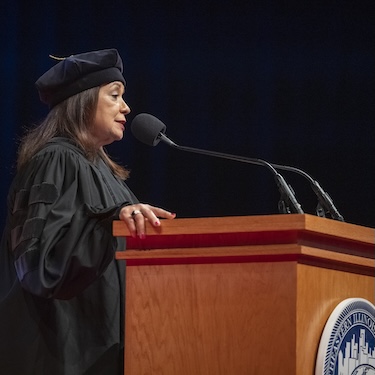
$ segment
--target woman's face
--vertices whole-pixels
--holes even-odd
[[[114,141],[122,139],[125,128],[126,119],[125,116],[130,113],[130,109],[123,99],[123,95],[125,90],[122,82],[116,81],[102,86],[99,91],[98,101],[93,123],[90,128],[90,132],[98,146],[99,147],[110,144]]]

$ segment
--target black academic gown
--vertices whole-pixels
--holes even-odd
[[[120,206],[138,202],[124,182],[116,178],[102,160],[94,164],[87,160],[79,149],[65,138],[55,138],[42,149],[14,179],[8,198],[8,216],[0,247],[0,375],[37,375],[48,374],[59,375],[104,374],[109,375],[122,373],[123,343],[123,299],[124,265],[114,260],[114,253],[118,247],[118,240],[111,235],[111,223],[117,217]]]

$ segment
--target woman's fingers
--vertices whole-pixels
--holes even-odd
[[[174,219],[176,215],[175,214],[158,207],[156,207],[146,204],[136,204],[123,207],[120,212],[119,218],[125,222],[132,236],[135,237],[137,236],[142,239],[145,238],[146,233],[145,226],[145,220],[149,221],[152,225],[156,227],[160,225],[160,221],[159,218]]]

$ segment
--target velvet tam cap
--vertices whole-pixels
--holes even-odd
[[[115,81],[121,81],[125,86],[125,80],[122,74],[123,70],[123,66],[121,58],[116,49],[106,49],[73,55],[63,59],[41,76],[35,83],[39,93],[40,100],[44,103],[48,104],[50,108],[70,97],[85,90]]]

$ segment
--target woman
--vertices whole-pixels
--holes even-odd
[[[70,56],[61,61],[40,77],[36,83],[41,100],[50,106],[50,112],[42,123],[26,135],[20,146],[18,161],[18,172],[9,191],[7,223],[2,237],[0,259],[0,374],[121,374],[123,370],[123,292],[124,266],[113,258],[115,251],[125,247],[110,235],[112,220],[121,219],[126,223],[132,235],[145,238],[145,220],[156,226],[160,225],[160,218],[172,219],[175,215],[160,208],[140,203],[124,182],[128,172],[112,161],[102,147],[122,139],[129,107],[123,99],[125,83],[122,73],[122,61],[116,50],[109,49]]]

